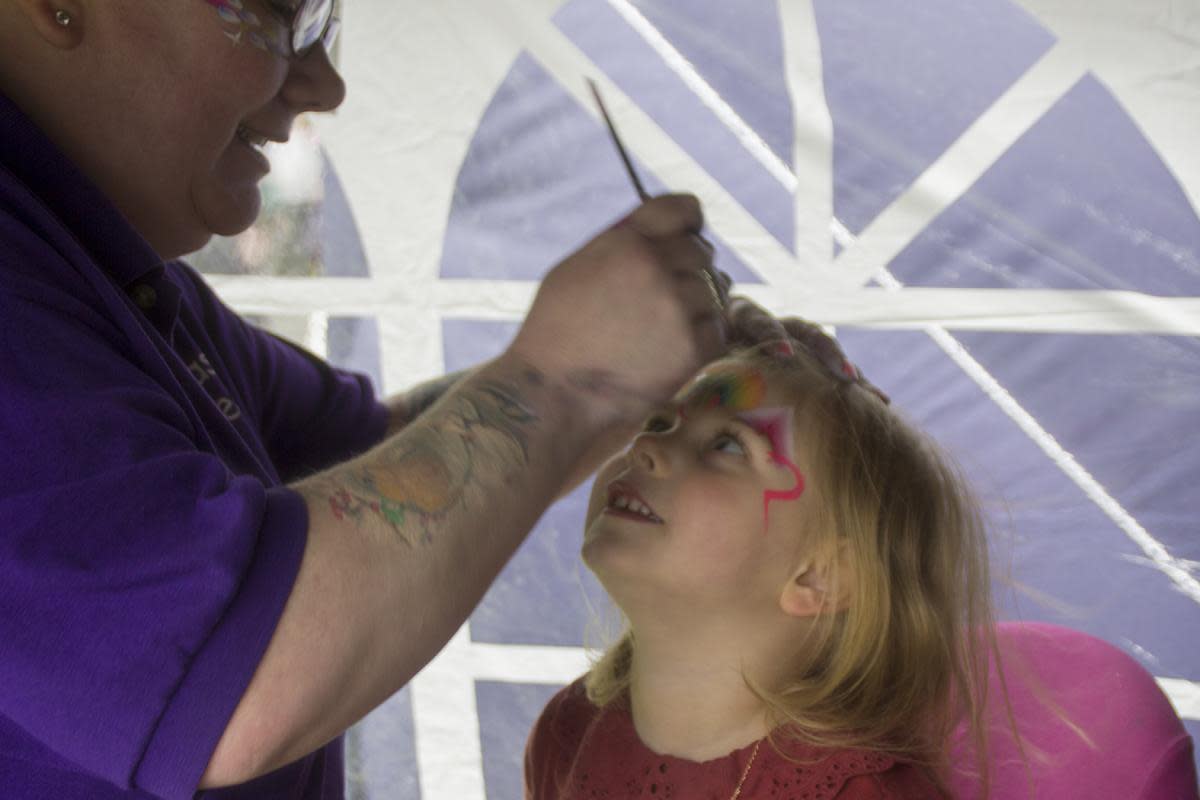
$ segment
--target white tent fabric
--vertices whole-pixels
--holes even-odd
[[[1134,656],[1160,680],[1194,737],[1200,731],[1200,146],[1200,4],[1193,0],[736,0],[350,0],[338,56],[351,91],[346,106],[318,126],[327,164],[325,221],[327,276],[301,279],[214,275],[211,280],[232,305],[250,314],[305,316],[310,345],[338,361],[369,370],[387,393],[486,358],[503,348],[549,266],[634,204],[631,189],[586,92],[584,77],[597,78],[651,190],[693,191],[704,200],[718,261],[742,291],[770,309],[835,325],[852,359],[912,417],[955,453],[975,480],[994,528],[1003,616],[1052,621],[1102,636]],[[521,797],[521,758],[526,732],[547,697],[586,668],[584,643],[601,594],[577,561],[584,494],[581,490],[551,509],[468,623],[431,666],[348,736],[349,797],[497,800]],[[366,320],[336,342],[329,319]]]

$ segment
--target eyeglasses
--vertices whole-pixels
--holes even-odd
[[[296,9],[289,23],[290,33],[291,57],[302,58],[319,42],[327,52],[332,52],[332,48],[340,31],[341,23],[335,0],[303,0]]]
[[[245,7],[245,0],[204,0],[214,7],[223,23],[230,28],[225,34],[236,43],[244,42],[285,59],[301,59],[308,55],[317,44],[321,44],[327,52],[331,51],[340,29],[339,0],[261,0],[270,15],[266,20]]]

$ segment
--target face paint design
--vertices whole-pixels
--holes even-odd
[[[285,59],[291,57],[288,45],[289,30],[281,21],[272,17],[263,21],[255,12],[244,9],[244,0],[205,0],[209,5],[213,6],[226,29],[225,34],[236,45],[245,42],[256,48]]]
[[[770,457],[772,462],[788,469],[795,479],[795,485],[789,490],[765,490],[763,494],[763,515],[764,533],[768,527],[770,503],[774,500],[796,500],[803,494],[806,485],[804,477],[795,463],[794,434],[792,408],[767,408],[739,414],[739,418],[771,442],[772,450]]]
[[[757,370],[747,366],[727,368],[718,372],[702,374],[684,394],[679,410],[680,417],[685,419],[686,408],[717,408],[728,410],[769,440],[772,446],[771,461],[789,470],[795,479],[795,485],[789,490],[765,490],[763,496],[764,533],[768,524],[770,503],[775,500],[797,500],[805,490],[805,478],[795,463],[793,418],[792,409],[784,407],[758,409],[768,392],[765,377]],[[790,343],[780,342],[791,351]]]
[[[736,413],[757,408],[765,397],[767,388],[765,379],[759,371],[747,367],[724,370],[719,372],[702,374],[686,392],[682,398],[681,407],[710,408],[720,408]]]

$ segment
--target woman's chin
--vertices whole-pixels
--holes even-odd
[[[253,225],[262,210],[262,195],[257,178],[239,174],[227,174],[230,170],[218,170],[201,181],[193,183],[192,199],[195,215],[209,235],[232,236],[242,233]]]
[[[247,230],[256,222],[261,211],[262,197],[257,185],[246,187],[241,187],[238,191],[229,193],[225,202],[213,205],[210,211],[204,215],[206,226],[211,233],[220,236],[234,236]]]

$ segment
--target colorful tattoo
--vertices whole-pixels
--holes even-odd
[[[467,371],[460,371],[430,380],[412,388],[393,401],[387,436],[394,435],[413,422],[422,414],[434,405],[445,393],[466,376]]]
[[[291,54],[288,39],[291,31],[279,19],[269,16],[265,20],[252,11],[245,8],[244,0],[205,0],[209,5],[213,6],[225,28],[226,35],[235,45],[245,42],[256,48],[283,58],[289,58]]]
[[[769,440],[772,446],[771,461],[790,470],[795,480],[795,485],[789,490],[765,490],[763,496],[763,513],[764,533],[768,527],[770,503],[775,500],[793,500],[801,497],[805,489],[806,483],[803,475],[794,462],[795,454],[795,444],[792,408],[768,408],[740,414],[739,418]]]
[[[384,521],[410,546],[431,543],[435,523],[466,502],[468,492],[477,481],[482,460],[511,474],[528,464],[527,428],[538,419],[527,407],[515,387],[492,383],[468,389],[449,400],[445,407],[373,453],[363,465],[353,470],[338,470],[317,481],[318,489],[327,499],[330,510],[337,519],[361,523],[370,517]]]
[[[701,374],[685,392],[680,406],[696,408],[722,408],[735,413],[755,409],[760,405],[765,397],[767,388],[764,376],[758,371],[749,367],[729,367],[719,371]]]

